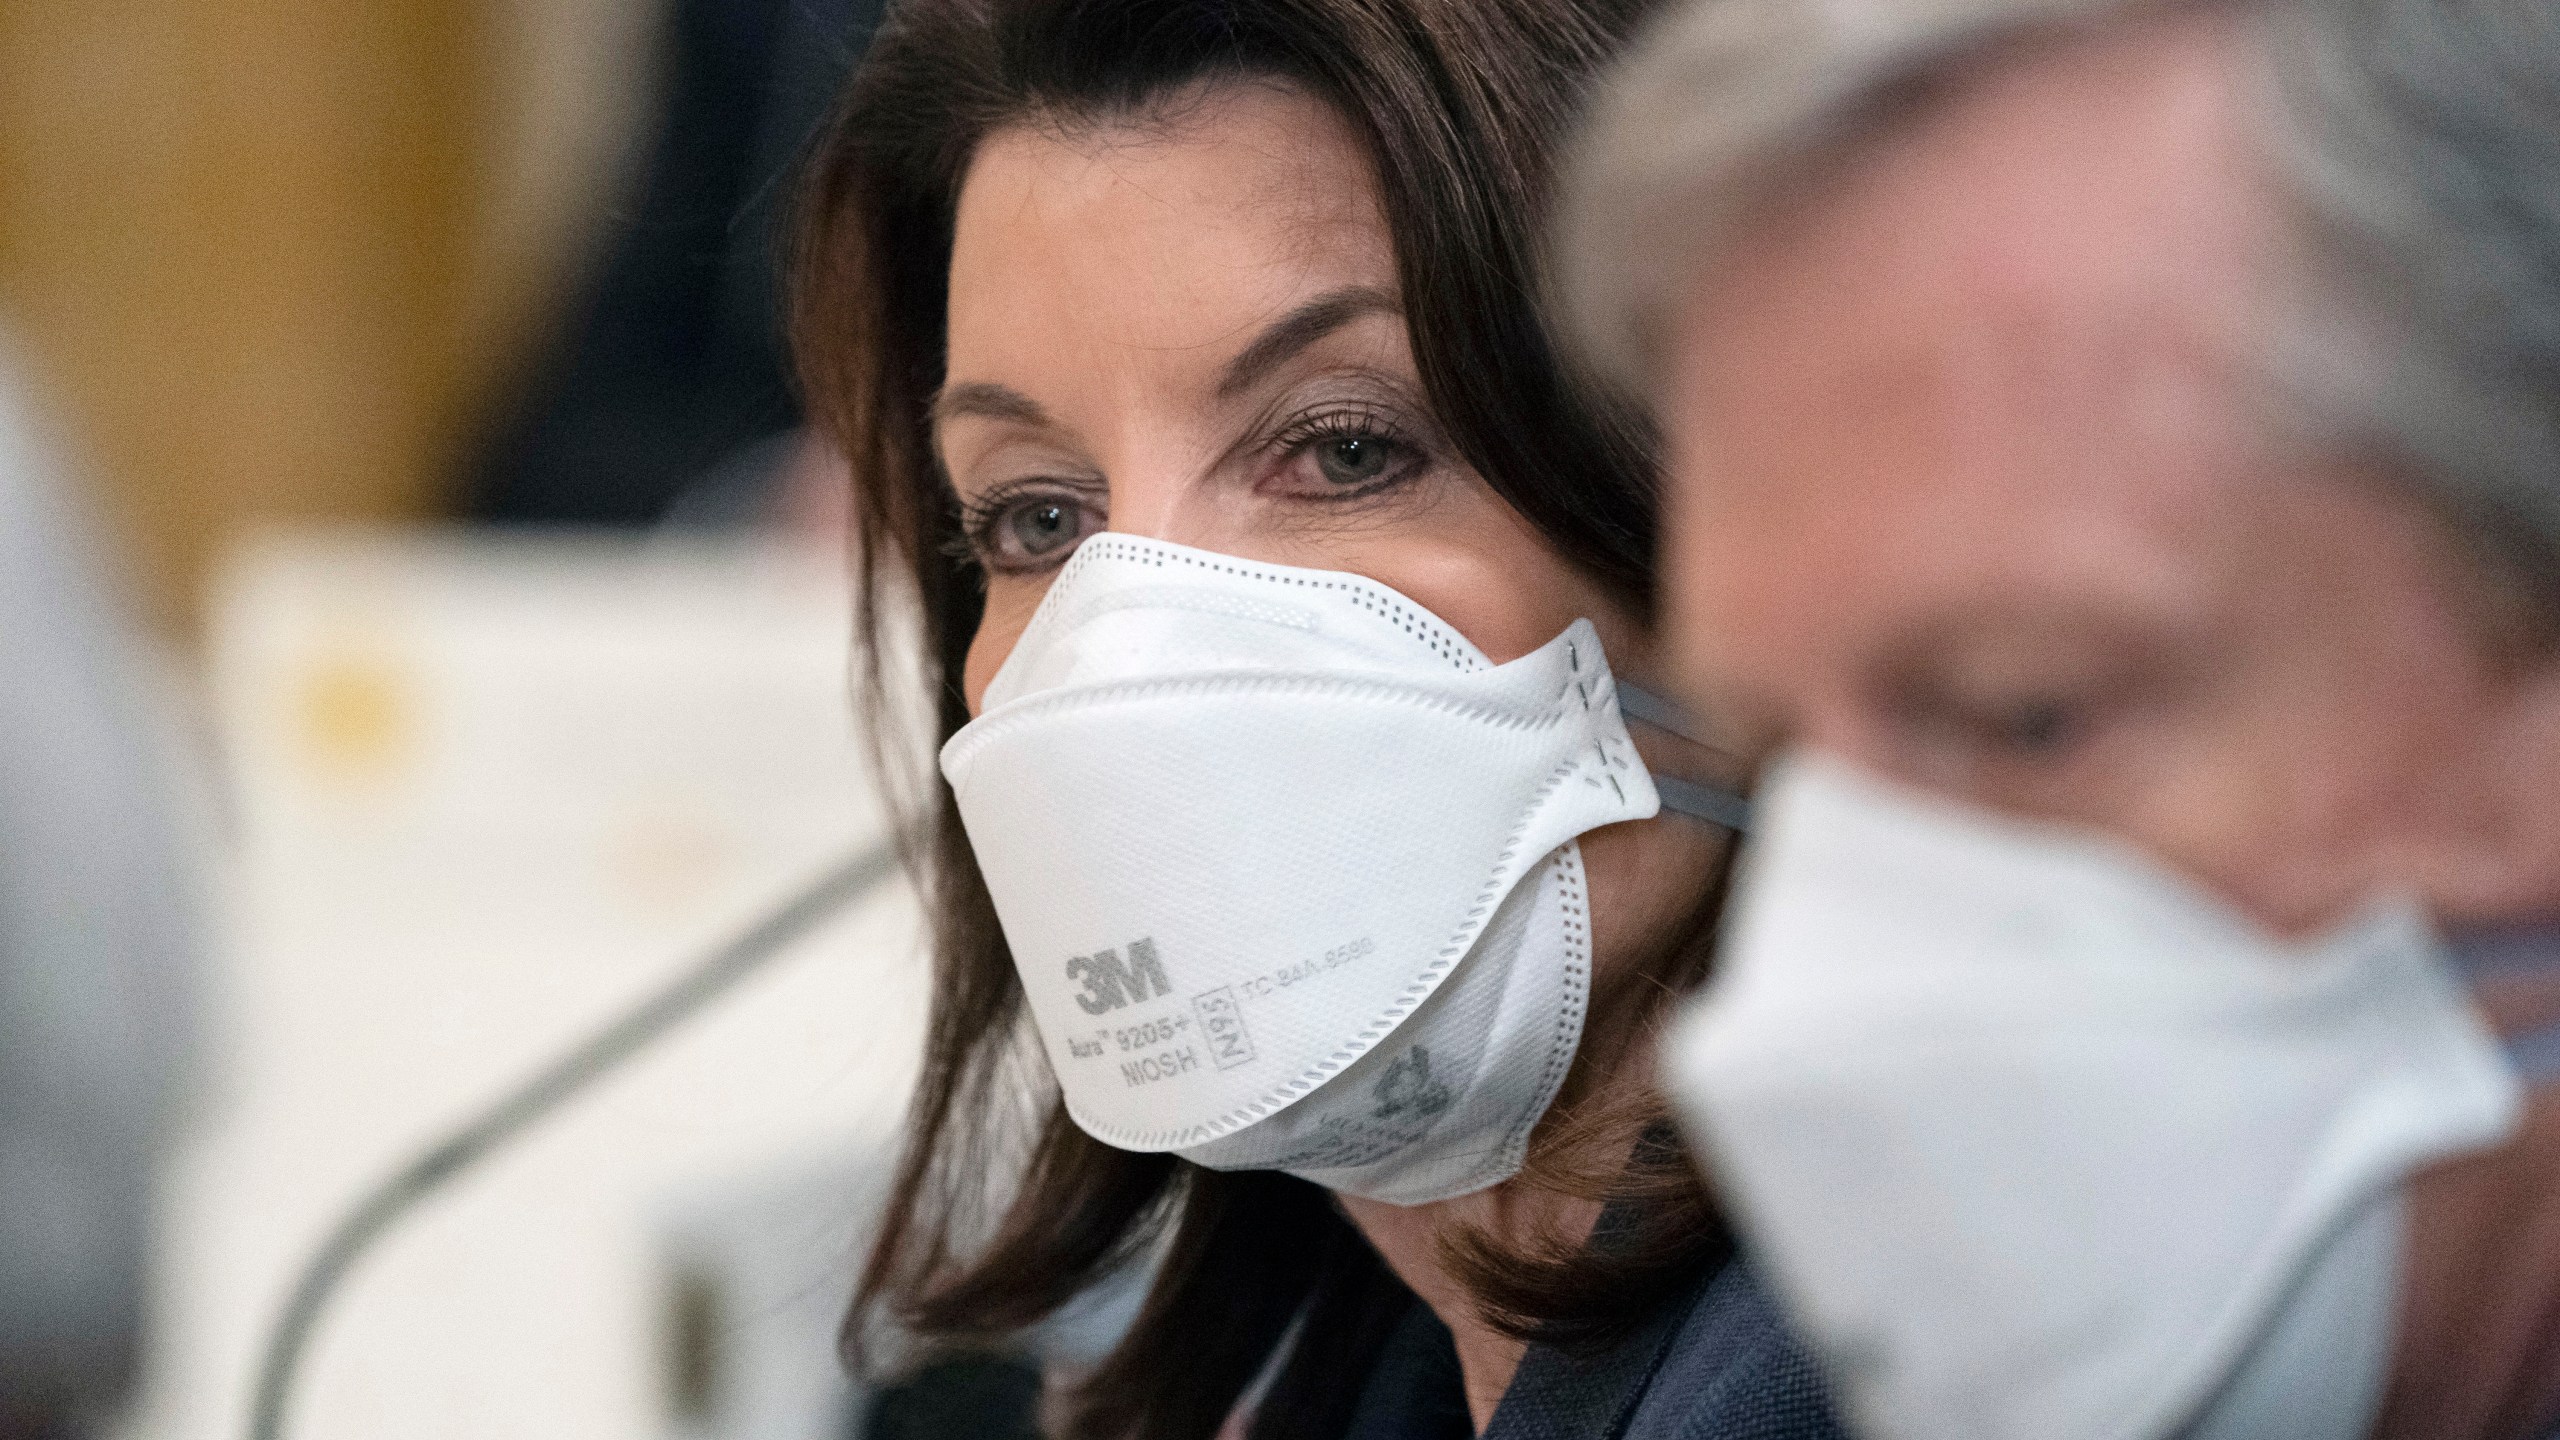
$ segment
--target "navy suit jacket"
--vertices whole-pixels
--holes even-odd
[[[1788,1330],[1745,1262],[1728,1262],[1621,1342],[1598,1354],[1576,1358],[1549,1347],[1532,1345],[1496,1411],[1483,1440],[1847,1440],[1810,1355]],[[1473,1440],[1450,1332],[1418,1301],[1395,1330],[1370,1377],[1344,1440]]]

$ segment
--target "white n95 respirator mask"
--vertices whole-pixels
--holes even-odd
[[[1656,814],[1658,793],[1629,741],[1595,631],[1583,620],[1534,653],[1497,666],[1450,627],[1389,588],[1347,573],[1260,564],[1136,536],[1098,534],[1071,556],[985,696],[983,714],[950,739],[940,756],[1072,1119],[1093,1137],[1128,1150],[1174,1152],[1214,1169],[1282,1169],[1338,1190],[1412,1205],[1478,1190],[1513,1175],[1578,1046],[1590,982],[1591,929],[1576,838],[1593,828]],[[1738,800],[1683,788],[1730,821]]]
[[[1768,776],[1716,980],[1676,1028],[1665,1055],[1672,1094],[1856,1427],[1879,1440],[2356,1440],[2369,1428],[2387,1369],[2397,1282],[2401,1182],[2422,1163],[2492,1142],[2515,1124],[2518,1082],[2413,906],[2382,904],[2323,939],[2285,943],[2128,847],[2080,832],[2011,821],[1897,789],[1821,757],[1786,760]]]

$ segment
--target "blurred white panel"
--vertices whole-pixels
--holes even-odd
[[[239,1435],[257,1348],[295,1272],[341,1207],[414,1149],[668,977],[882,825],[854,736],[845,583],[836,568],[794,551],[747,545],[337,536],[270,541],[237,564],[213,617],[213,680],[238,834],[230,949],[218,983],[214,1091],[171,1193],[159,1352],[134,1435],[155,1440]],[[824,1167],[849,1176],[841,1212],[802,1203],[791,1245],[812,1260],[811,1288],[842,1292],[863,1227],[860,1172],[888,1147],[920,1043],[925,978],[913,901],[901,887],[803,944],[696,1022],[437,1200],[360,1268],[322,1326],[288,1432],[299,1437],[640,1440],[669,1430],[665,1219],[682,1197]],[[835,1299],[805,1304],[832,1329]]]

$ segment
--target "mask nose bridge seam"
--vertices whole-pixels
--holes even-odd
[[[1320,630],[1318,617],[1311,612],[1266,601],[1221,595],[1211,591],[1163,587],[1150,587],[1142,589],[1107,591],[1084,602],[1063,625],[1081,625],[1107,614],[1130,610],[1169,610],[1257,621],[1311,634]]]
[[[1214,552],[1192,552],[1160,542],[1106,532],[1080,544],[1052,591],[1052,596],[1112,555],[1160,568],[1175,562],[1197,570],[1270,585],[1331,591],[1420,641],[1459,671],[1489,668],[1472,643],[1422,608],[1385,586],[1356,575],[1321,572],[1295,573],[1289,568],[1230,558],[1209,558]]]

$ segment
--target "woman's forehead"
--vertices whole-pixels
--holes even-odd
[[[1001,355],[1032,338],[1218,358],[1270,318],[1321,293],[1356,285],[1392,290],[1396,266],[1368,155],[1352,128],[1331,107],[1296,89],[1264,82],[1226,82],[1132,121],[1010,127],[989,135],[972,162],[958,202],[949,294],[952,356]]]

